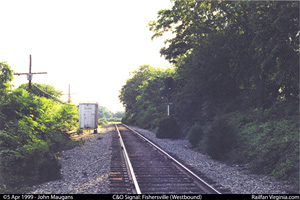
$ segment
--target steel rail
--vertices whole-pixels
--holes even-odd
[[[138,135],[147,142],[153,146],[157,149],[163,154],[166,156],[178,165],[183,169],[186,171],[196,179],[199,181],[200,181],[205,184],[205,185],[208,189],[213,191],[214,192],[218,194],[221,194],[221,192],[220,192],[214,188],[209,184],[198,176],[185,166],[165,151],[156,145],[148,139],[133,129],[124,124],[121,125],[123,125]],[[203,189],[207,191],[207,189],[205,188],[200,188]]]
[[[120,142],[123,152],[123,156],[124,154],[126,164],[129,170],[130,177],[131,177],[137,194],[141,194],[141,191],[136,178],[133,168],[131,163],[126,149],[121,135],[119,130],[116,124],[115,123],[116,130],[117,130]]]

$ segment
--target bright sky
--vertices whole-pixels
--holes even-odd
[[[0,0],[0,26],[0,62],[6,61],[16,73],[29,72],[29,54],[32,54],[32,72],[48,72],[48,74],[33,75],[32,83],[43,83],[50,84],[67,94],[68,90],[68,84],[71,84],[71,93],[79,93],[72,96],[72,102],[76,104],[86,101],[96,101],[101,105],[115,112],[124,109],[118,98],[119,91],[126,82],[129,76],[129,72],[138,69],[139,65],[148,64],[155,67],[164,67],[171,66],[159,53],[159,49],[164,46],[162,37],[151,41],[152,32],[147,27],[149,21],[157,19],[157,13],[159,9],[171,8],[172,4],[170,0],[52,0],[45,1],[38,0]],[[27,83],[27,75],[15,76],[13,83],[17,86],[23,83]],[[66,94],[64,100],[68,100]]]

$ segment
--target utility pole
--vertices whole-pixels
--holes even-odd
[[[27,75],[27,79],[29,82],[29,92],[31,92],[31,87],[32,89],[31,82],[33,74],[47,74],[47,72],[36,72],[32,73],[31,70],[31,62],[32,64],[31,59],[31,54],[30,56],[29,71],[29,73],[14,73],[14,75]]]
[[[68,95],[68,103],[71,103],[71,95],[78,94],[80,93],[71,93],[70,90],[70,83],[68,86],[68,94],[62,94],[64,95]]]
[[[71,103],[71,98],[70,89],[70,85],[69,83],[68,94],[68,103]]]

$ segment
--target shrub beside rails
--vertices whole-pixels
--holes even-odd
[[[51,97],[40,96],[33,91],[30,93],[22,88],[11,90],[10,84],[13,72],[9,66],[5,63],[0,63],[0,79],[4,80],[0,85],[0,160],[0,193],[20,193],[26,191],[31,185],[59,178],[60,176],[60,165],[55,154],[62,150],[74,147],[78,142],[71,141],[67,131],[74,130],[78,127],[78,107],[68,104],[62,104]]]

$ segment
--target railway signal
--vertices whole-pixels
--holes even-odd
[[[29,82],[28,86],[29,84],[29,92],[31,92],[31,88],[32,88],[31,82],[33,74],[47,74],[47,72],[38,72],[32,73],[31,70],[31,54],[30,56],[29,71],[29,73],[14,73],[14,75],[27,75],[27,78]]]
[[[169,93],[170,91],[171,93],[174,87],[174,79],[171,77],[167,77],[164,82],[165,86],[165,90]]]
[[[170,116],[170,106],[172,103],[170,102],[169,95],[173,90],[174,88],[174,79],[171,77],[167,77],[164,82],[165,86],[165,90],[167,93],[167,115]]]

